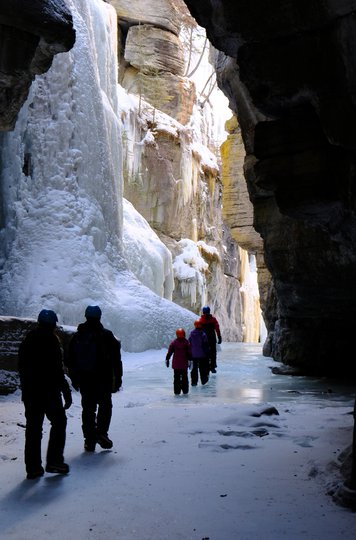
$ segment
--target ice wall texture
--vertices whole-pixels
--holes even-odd
[[[34,317],[43,306],[58,311],[60,323],[74,325],[81,321],[87,303],[99,303],[103,311],[103,323],[116,333],[126,350],[136,351],[164,346],[171,338],[176,327],[191,325],[194,315],[163,299],[144,286],[127,268],[122,238],[123,212],[122,207],[121,137],[117,106],[116,15],[112,7],[98,0],[69,0],[68,5],[72,13],[77,36],[75,46],[69,53],[57,55],[49,72],[35,80],[28,100],[21,112],[14,132],[1,135],[1,186],[3,205],[1,213],[1,278],[0,301],[2,315]]]

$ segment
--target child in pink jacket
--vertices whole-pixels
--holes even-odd
[[[185,333],[184,329],[180,328],[176,330],[177,338],[170,343],[166,357],[166,366],[169,367],[169,359],[173,354],[172,366],[174,373],[174,394],[179,395],[180,393],[187,394],[189,390],[188,371],[188,364],[191,359],[191,347],[189,342],[185,337]]]

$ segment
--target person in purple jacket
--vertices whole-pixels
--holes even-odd
[[[209,362],[209,344],[208,339],[204,331],[202,322],[199,319],[194,322],[194,330],[191,331],[188,340],[191,346],[193,365],[191,372],[191,382],[192,386],[196,386],[198,382],[198,371],[199,373],[202,386],[207,383],[209,379],[209,373],[210,369]]]
[[[181,328],[176,330],[177,338],[170,343],[166,357],[166,366],[169,367],[169,360],[173,354],[172,366],[174,373],[174,394],[179,395],[182,391],[184,395],[189,392],[188,369],[188,365],[191,360],[191,347],[189,342],[185,336],[185,330]]]

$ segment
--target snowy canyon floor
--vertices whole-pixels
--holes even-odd
[[[46,475],[38,480],[26,480],[23,461],[24,415],[19,393],[0,398],[1,416],[0,451],[0,538],[20,540],[44,539],[87,540],[241,540],[354,539],[356,514],[335,504],[327,493],[334,485],[341,481],[338,464],[339,453],[350,444],[352,435],[354,388],[327,381],[302,377],[280,376],[271,374],[272,360],[262,357],[259,345],[223,344],[218,357],[218,371],[205,387],[191,388],[187,396],[173,396],[172,371],[164,366],[165,351],[148,351],[140,354],[124,353],[124,383],[122,391],[113,396],[113,416],[110,434],[115,446],[111,451],[98,450],[93,454],[84,453],[82,441],[80,395],[73,391],[73,404],[69,411],[65,457],[71,468],[69,476]],[[50,425],[45,424],[43,443],[43,459]],[[279,414],[260,414],[274,406]]]

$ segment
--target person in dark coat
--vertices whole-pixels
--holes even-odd
[[[210,350],[208,340],[206,335],[202,328],[202,323],[199,319],[194,322],[195,329],[190,332],[188,340],[191,346],[191,349],[193,365],[191,372],[191,382],[192,386],[196,386],[198,382],[198,371],[199,373],[202,386],[207,383],[209,379],[209,352]]]
[[[181,328],[176,330],[177,338],[170,343],[166,357],[166,366],[169,367],[169,360],[173,354],[172,366],[174,373],[174,394],[178,395],[182,392],[187,395],[189,391],[188,370],[188,365],[191,360],[191,347],[189,342],[185,337],[185,330]]]
[[[61,345],[55,331],[58,319],[55,311],[43,309],[38,316],[38,326],[27,334],[20,346],[18,356],[18,367],[26,419],[25,446],[24,456],[27,475],[27,479],[34,479],[44,474],[41,456],[41,444],[43,423],[45,415],[51,423],[46,460],[46,472],[64,474],[69,473],[69,467],[64,461],[64,452],[67,420],[65,410],[69,408],[72,403],[71,391],[64,373],[62,351]],[[62,395],[64,399],[64,406],[62,400]]]
[[[210,352],[210,370],[212,373],[216,373],[217,363],[217,357],[216,342],[221,345],[222,339],[219,324],[216,318],[211,314],[209,305],[202,308],[202,314],[200,318],[203,326],[203,330],[207,336],[209,344]]]
[[[104,449],[111,449],[113,444],[108,435],[112,414],[112,394],[118,391],[122,384],[122,378],[121,343],[115,337],[111,331],[105,328],[100,321],[102,312],[99,306],[88,306],[85,312],[86,322],[79,325],[70,342],[68,356],[66,362],[73,387],[81,392],[82,414],[82,428],[84,439],[84,447],[86,451],[94,452],[97,443]]]

